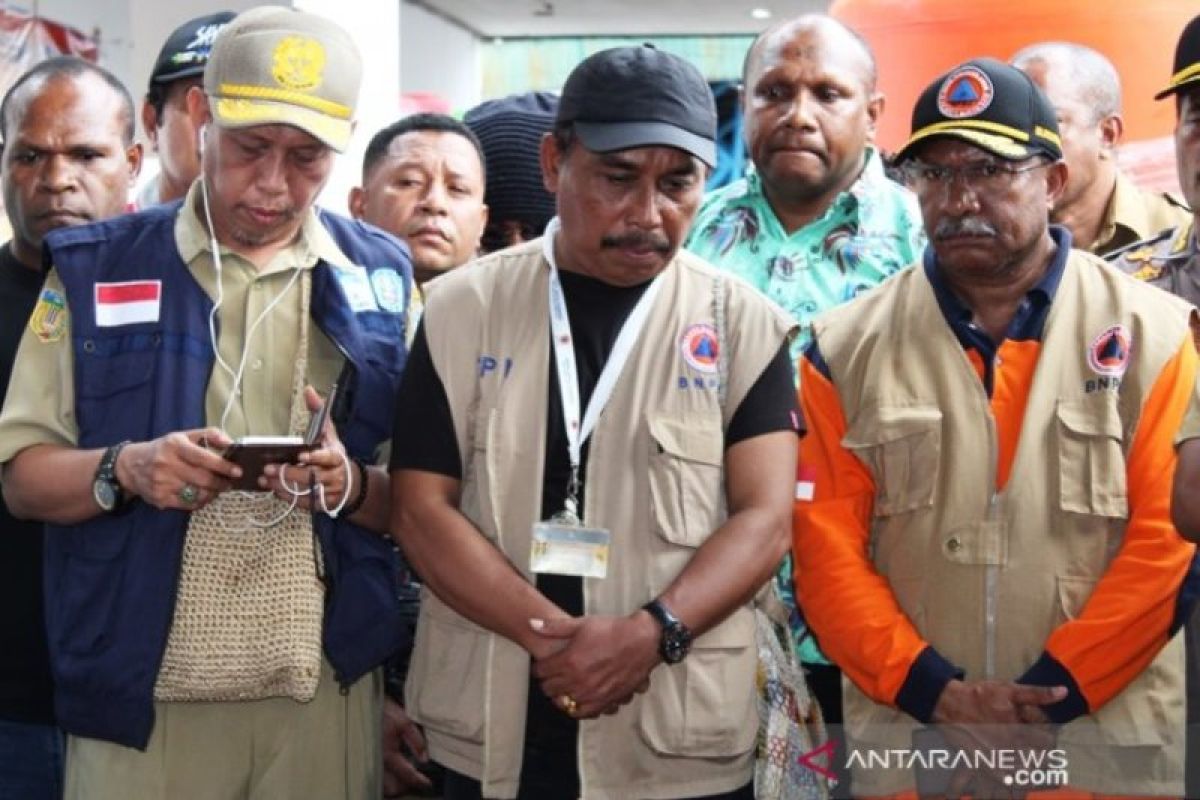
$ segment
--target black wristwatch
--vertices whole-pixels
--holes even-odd
[[[659,651],[665,662],[669,664],[676,664],[682,661],[688,654],[692,641],[691,631],[659,600],[655,599],[643,606],[662,627]]]
[[[124,441],[108,448],[104,451],[94,476],[92,488],[93,498],[102,511],[106,513],[112,513],[120,508],[126,500],[126,496],[116,476],[115,464],[120,451],[130,442]]]

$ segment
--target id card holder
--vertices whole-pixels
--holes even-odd
[[[557,519],[552,519],[534,524],[531,549],[530,570],[535,573],[594,578],[606,578],[611,536],[609,529],[591,528]]]

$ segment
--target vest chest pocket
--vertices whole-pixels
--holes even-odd
[[[1128,515],[1128,505],[1122,421],[1114,400],[1101,394],[1078,400],[1060,400],[1056,409],[1057,419],[1058,468],[1061,509],[1068,512],[1105,517],[1123,518]]]
[[[155,400],[150,384],[156,373],[156,360],[163,341],[162,333],[156,331],[115,337],[97,337],[83,340],[76,353],[75,377],[76,385],[75,411],[82,436],[103,430],[114,442],[124,438],[144,439],[149,437],[154,414]]]
[[[939,472],[942,413],[936,406],[915,406],[893,407],[882,406],[865,410],[854,419],[842,440],[842,445],[853,452],[871,471],[876,484],[875,514],[879,516],[895,515],[931,506]]]
[[[652,449],[649,456],[648,475],[652,509],[657,531],[669,542],[692,547],[699,547],[719,524],[724,508],[723,472],[724,436],[719,412],[708,414],[674,415],[656,414],[647,417]]]

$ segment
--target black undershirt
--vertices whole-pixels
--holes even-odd
[[[0,719],[18,722],[50,725],[54,723],[51,675],[44,626],[42,566],[43,523],[14,519],[0,496],[0,654]],[[8,242],[0,250],[0,397],[5,397],[10,380],[21,380],[12,371],[18,346],[44,281],[44,273],[27,268],[15,258]]]
[[[462,470],[451,412],[444,388],[434,368],[422,324],[418,329],[398,394],[390,468],[429,471],[461,480]],[[619,288],[576,273],[560,271],[575,353],[582,414],[624,322],[649,284]],[[556,796],[573,797],[578,793],[576,750],[577,721],[561,712],[545,695],[531,675],[525,735],[525,749],[521,780],[523,797],[534,784]],[[787,344],[782,346],[735,412],[725,433],[725,448],[758,435],[781,430],[794,430],[799,416]],[[550,358],[544,474],[542,484],[541,519],[545,519],[562,510],[571,471],[555,359]],[[582,578],[541,573],[535,577],[538,590],[570,616],[584,614]],[[586,440],[581,449],[580,484],[585,485],[589,448]],[[580,509],[585,500],[580,489]]]

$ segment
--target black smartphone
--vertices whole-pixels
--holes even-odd
[[[242,469],[242,477],[232,484],[234,489],[245,491],[261,491],[258,480],[267,464],[294,464],[301,453],[314,449],[319,442],[321,434],[337,396],[338,384],[334,383],[321,407],[313,416],[305,436],[247,436],[236,439],[222,454],[223,458],[239,465]]]

